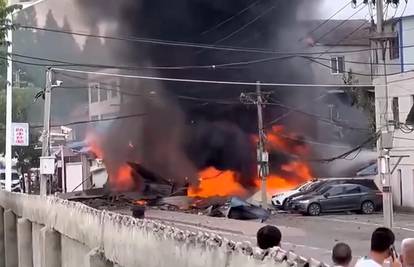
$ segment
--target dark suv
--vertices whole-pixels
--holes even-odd
[[[359,211],[365,214],[370,214],[382,207],[382,193],[378,190],[373,190],[365,186],[356,184],[338,184],[334,185],[327,185],[312,193],[295,198],[292,200],[291,207],[296,211],[313,216],[318,216],[321,212],[342,211]]]

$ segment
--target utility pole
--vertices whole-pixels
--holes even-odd
[[[12,52],[12,36],[13,32],[12,29],[12,25],[8,25],[6,37],[7,49],[7,73],[6,96],[6,119],[5,152],[5,191],[11,191],[12,185],[12,177],[11,173],[12,167],[12,99],[13,89]],[[7,16],[7,20],[9,24],[12,24],[13,16],[11,12]],[[12,4],[10,0],[8,4]]]
[[[383,0],[376,0],[377,26],[377,31],[375,39],[377,48],[376,53],[381,52],[383,69],[384,81],[385,110],[384,114],[385,128],[386,130],[381,132],[379,143],[380,154],[379,161],[381,168],[380,177],[381,177],[383,196],[383,204],[384,226],[392,229],[393,223],[393,205],[392,201],[391,178],[390,155],[390,151],[392,147],[393,139],[389,124],[389,97],[387,79],[386,54],[387,44],[390,37],[384,32],[384,27]]]
[[[251,92],[249,93],[242,93],[240,96],[240,101],[245,104],[254,104],[257,106],[258,122],[258,133],[257,156],[257,161],[258,177],[261,181],[261,204],[262,208],[266,209],[268,208],[267,199],[267,177],[269,174],[269,164],[268,166],[269,158],[268,153],[265,148],[266,138],[263,122],[263,108],[264,102],[259,80],[256,84],[256,93]]]
[[[267,201],[267,178],[269,170],[268,163],[268,154],[265,148],[265,138],[266,138],[264,129],[263,124],[263,115],[262,111],[263,105],[263,101],[261,89],[260,82],[257,82],[256,87],[257,100],[256,100],[258,116],[258,133],[259,135],[257,156],[258,164],[258,175],[261,180],[261,196],[262,208],[266,209],[268,208]]]
[[[46,82],[44,95],[45,99],[44,106],[44,127],[42,135],[42,157],[47,157],[50,153],[50,118],[51,100],[52,78],[52,70],[47,68],[46,73]],[[47,183],[49,179],[50,175],[46,174],[42,174],[40,182],[40,196],[47,196]]]

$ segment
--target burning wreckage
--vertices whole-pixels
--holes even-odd
[[[103,189],[94,189],[68,196],[70,200],[79,201],[96,208],[109,209],[129,208],[135,217],[143,217],[146,208],[191,212],[211,216],[226,217],[236,219],[259,219],[263,221],[267,219],[270,211],[262,209],[259,205],[255,205],[255,194],[261,186],[261,181],[255,174],[247,179],[241,177],[245,174],[229,169],[222,169],[212,166],[199,170],[197,182],[192,184],[191,179],[185,178],[185,183],[180,183],[162,176],[155,170],[136,162],[123,162],[115,164],[106,157],[104,146],[101,146],[96,135],[89,140],[90,149],[95,158],[102,159],[109,177]],[[270,164],[270,174],[267,178],[267,189],[269,195],[279,191],[292,188],[311,179],[312,175],[310,165],[303,159],[310,153],[309,149],[303,141],[296,135],[287,133],[283,126],[275,126],[267,134],[267,148],[270,153],[270,159],[277,157],[279,164]],[[258,140],[257,136],[251,136],[252,148]],[[253,161],[250,166],[253,174],[257,164]],[[129,141],[128,149],[135,149]],[[245,152],[254,155],[255,150]],[[279,160],[282,155],[285,161]]]

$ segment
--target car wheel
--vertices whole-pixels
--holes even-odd
[[[287,210],[287,200],[285,199],[282,204],[282,205],[281,209],[285,211]]]
[[[373,202],[371,201],[364,201],[361,206],[361,212],[364,214],[372,214],[375,210],[375,206]]]
[[[313,203],[308,206],[308,210],[307,211],[310,216],[319,216],[321,212],[321,207],[320,205],[316,203]]]

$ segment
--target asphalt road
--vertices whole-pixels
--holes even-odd
[[[336,242],[346,242],[352,247],[355,258],[366,255],[369,251],[371,232],[382,224],[382,214],[367,215],[347,214],[342,213],[313,217],[291,214],[280,214],[274,215],[265,223],[276,225],[281,229],[283,237],[282,247],[287,250],[292,250],[296,253],[305,257],[311,257],[331,264],[331,249]],[[223,218],[215,218],[199,215],[181,213],[156,210],[148,210],[146,214],[146,218],[159,220],[185,230],[198,231],[205,231],[219,234],[229,239],[236,241],[249,241],[255,245],[255,235],[258,229],[265,224],[253,221],[240,221]],[[414,237],[414,214],[396,214],[395,219],[395,227],[393,230],[397,238],[396,246],[399,250],[401,239],[408,237]]]

